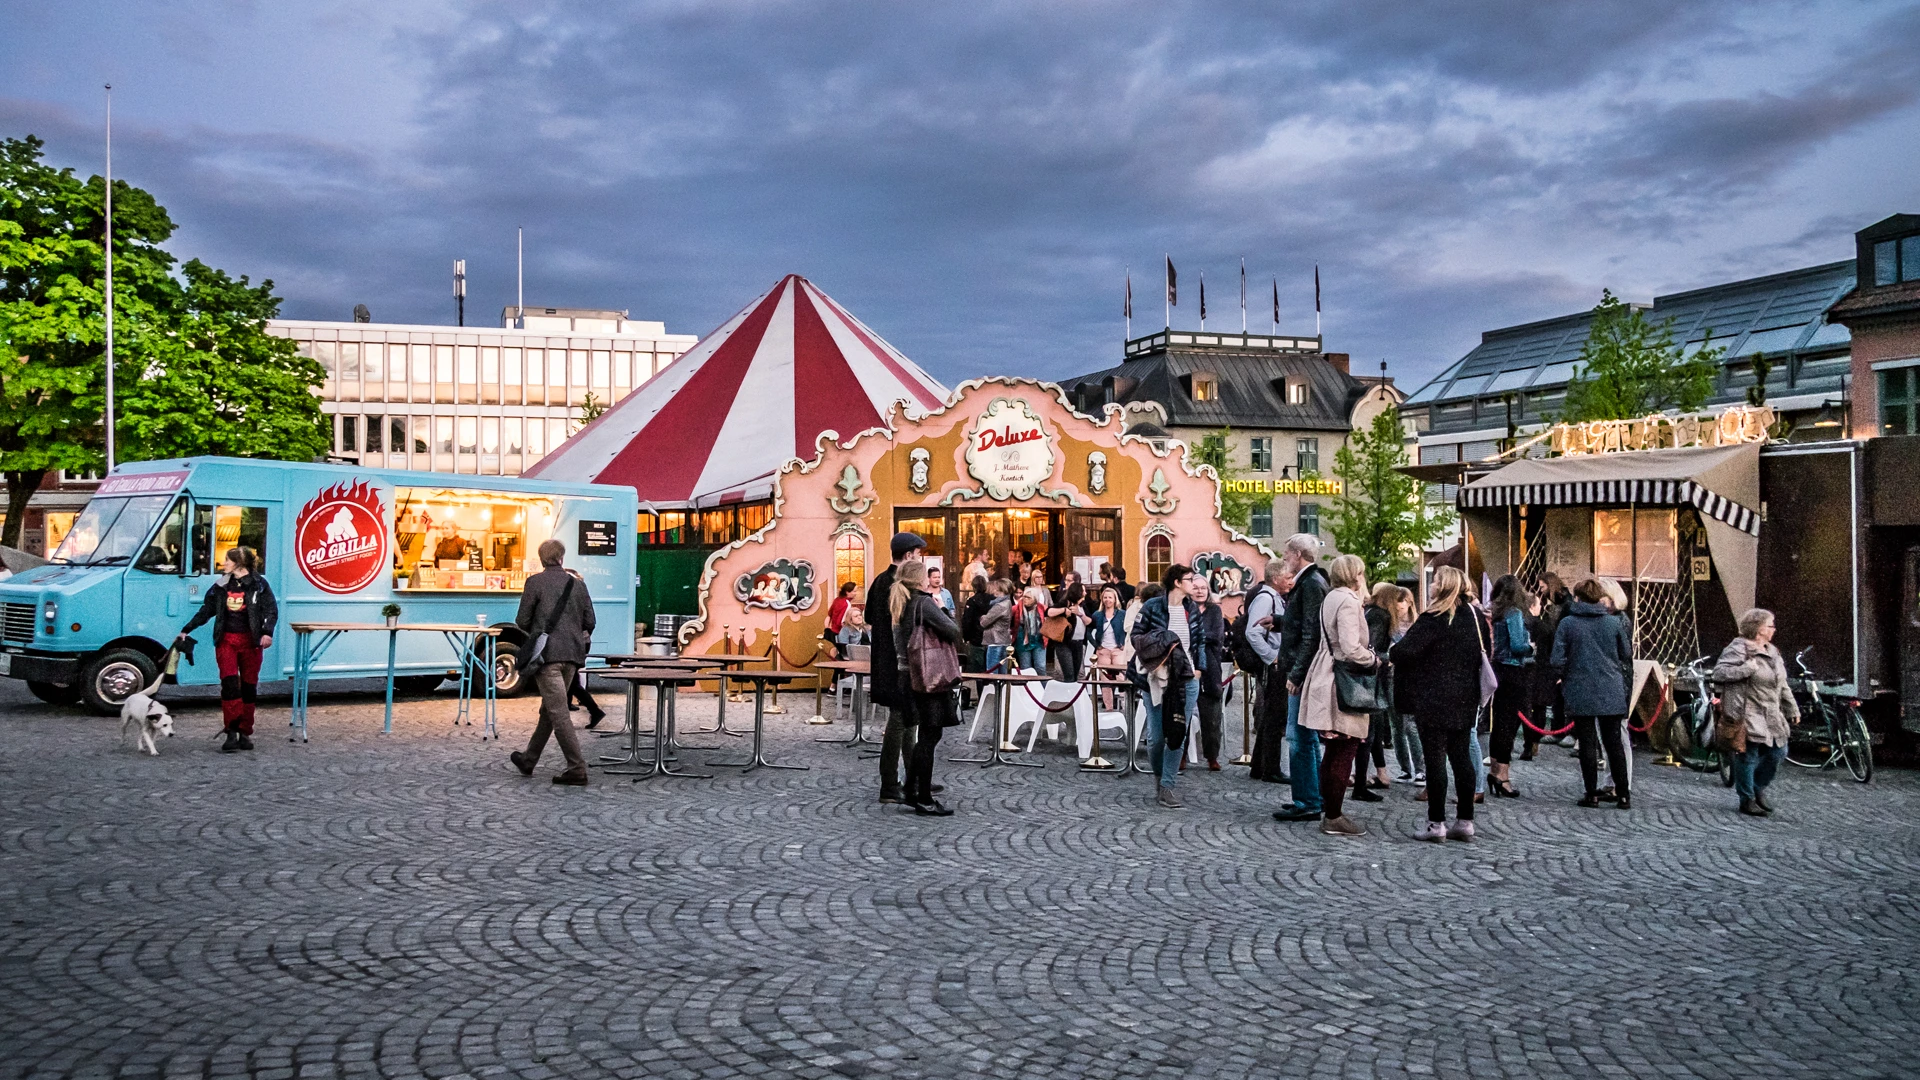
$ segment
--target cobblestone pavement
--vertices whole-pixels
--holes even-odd
[[[378,735],[379,701],[367,693],[317,696],[310,746],[285,742],[285,693],[263,708],[260,748],[249,756],[214,753],[217,712],[204,697],[181,708],[180,732],[152,759],[118,741],[118,723],[38,705],[0,679],[0,1076],[714,1077],[786,1073],[805,1076],[1610,1077],[1916,1076],[1920,780],[1889,769],[1868,786],[1790,769],[1778,787],[1776,820],[1741,819],[1713,779],[1641,762],[1633,811],[1576,809],[1576,768],[1563,749],[1516,767],[1526,798],[1485,808],[1478,844],[1431,847],[1409,839],[1420,809],[1399,786],[1384,804],[1355,806],[1371,835],[1347,841],[1269,819],[1281,791],[1229,772],[1186,775],[1184,812],[1151,809],[1145,779],[1081,775],[1061,753],[1042,770],[996,768],[940,763],[955,818],[921,819],[875,803],[875,765],[798,724],[811,698],[774,721],[769,753],[813,769],[557,789],[516,775],[504,757],[530,731],[534,701],[503,703],[504,746],[447,730],[448,699],[405,702],[393,736]],[[686,727],[711,711],[709,698],[687,704]]]

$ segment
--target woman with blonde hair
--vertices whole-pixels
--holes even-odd
[[[1366,590],[1364,562],[1357,556],[1349,554],[1334,558],[1329,568],[1329,589],[1320,609],[1320,645],[1308,667],[1302,689],[1297,725],[1319,733],[1324,750],[1320,768],[1320,788],[1323,801],[1322,833],[1337,836],[1362,836],[1366,830],[1343,815],[1344,798],[1356,757],[1366,743],[1371,725],[1371,712],[1346,712],[1338,698],[1335,671],[1336,663],[1349,665],[1349,669],[1374,669],[1380,660],[1370,646],[1363,596]]]
[[[952,812],[933,797],[932,772],[935,749],[945,728],[960,723],[953,689],[923,692],[913,689],[911,645],[915,630],[925,628],[933,640],[923,639],[923,647],[956,650],[962,639],[960,629],[930,592],[928,568],[922,561],[900,564],[889,594],[889,607],[898,673],[897,685],[910,722],[915,724],[917,736],[906,770],[905,800],[916,814],[924,816],[950,816]],[[953,670],[959,671],[957,650],[953,658]]]
[[[1427,826],[1419,838],[1433,842],[1473,840],[1476,771],[1469,740],[1480,708],[1480,662],[1488,630],[1467,593],[1467,577],[1457,568],[1443,565],[1435,573],[1430,604],[1390,652],[1395,671],[1396,708],[1415,717],[1423,750],[1427,784]],[[1449,766],[1456,786],[1458,807],[1454,825],[1446,824],[1446,798]]]

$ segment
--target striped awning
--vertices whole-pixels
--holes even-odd
[[[1657,450],[1516,461],[1461,488],[1456,501],[1461,510],[1527,505],[1553,506],[1624,505],[1659,506],[1693,505],[1704,515],[1755,537],[1760,533],[1760,515],[1751,503],[1757,503],[1758,444],[1740,446]]]

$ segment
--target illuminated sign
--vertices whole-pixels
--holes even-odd
[[[988,494],[995,500],[1020,500],[1032,498],[1041,484],[1050,478],[1055,468],[1055,456],[1047,430],[1025,399],[995,398],[976,421],[968,436],[965,457],[968,473],[983,484]]]
[[[1719,414],[1655,415],[1629,420],[1608,420],[1556,425],[1544,433],[1553,452],[1563,455],[1581,455],[1683,447],[1713,447],[1766,441],[1777,417],[1770,406],[1734,406]]]
[[[1227,493],[1244,494],[1309,495],[1340,496],[1343,489],[1342,481],[1335,479],[1310,478],[1298,480],[1289,479],[1275,480],[1230,480],[1222,482],[1222,490]]]

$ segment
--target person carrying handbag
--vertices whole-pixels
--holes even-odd
[[[544,571],[526,579],[515,623],[529,640],[518,660],[521,670],[532,675],[541,697],[539,720],[526,749],[509,754],[513,765],[524,775],[531,776],[550,736],[558,742],[566,762],[566,769],[552,779],[556,785],[586,786],[590,776],[570,717],[569,690],[585,660],[596,620],[588,589],[562,567],[567,548],[561,541],[548,539],[536,549]]]
[[[960,724],[954,692],[960,682],[961,670],[957,648],[962,639],[960,629],[929,592],[927,568],[923,562],[901,564],[895,575],[889,599],[898,674],[897,695],[905,704],[908,718],[917,731],[906,774],[904,798],[915,814],[923,816],[950,816],[953,812],[935,799],[932,772],[936,747],[945,729]]]
[[[1323,802],[1322,833],[1335,836],[1362,836],[1366,829],[1344,816],[1344,798],[1356,756],[1366,743],[1378,692],[1378,656],[1371,650],[1364,612],[1365,566],[1360,557],[1348,554],[1334,558],[1329,569],[1329,588],[1320,611],[1321,634],[1318,648],[1306,671],[1297,723],[1301,727],[1318,732],[1324,748],[1320,769],[1320,789]]]

